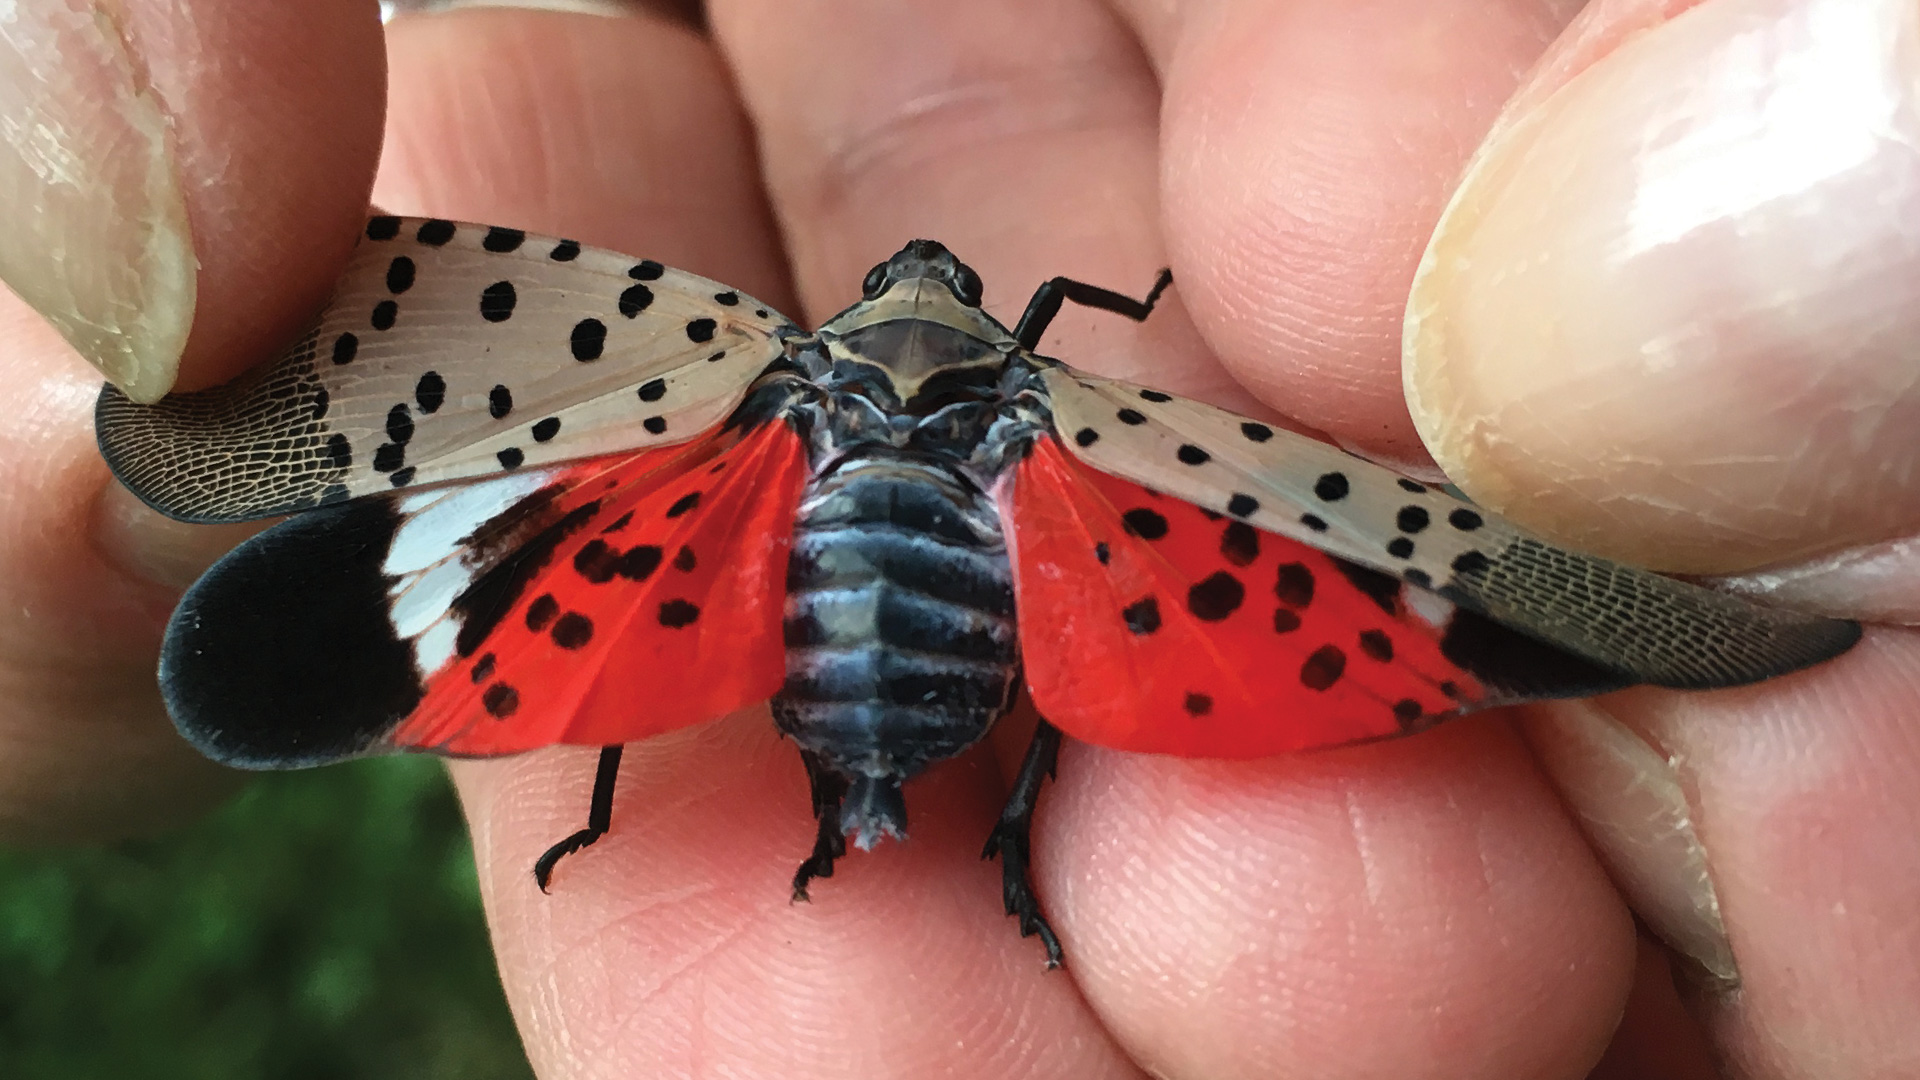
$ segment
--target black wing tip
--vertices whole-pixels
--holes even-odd
[[[248,540],[219,561],[186,593],[169,622],[158,675],[164,703],[182,736],[216,762],[247,769],[296,769],[381,752],[392,730],[416,707],[424,694],[410,645],[396,637],[387,617],[388,581],[379,569],[398,521],[387,499],[355,501],[297,517]]]

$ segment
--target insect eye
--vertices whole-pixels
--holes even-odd
[[[886,283],[888,264],[883,262],[873,267],[866,276],[862,285],[864,299],[875,300],[880,294]]]
[[[976,272],[964,264],[959,264],[955,272],[956,295],[961,302],[969,306],[979,307],[982,296],[982,282]]]

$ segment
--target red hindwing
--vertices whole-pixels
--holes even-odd
[[[1396,581],[1283,537],[1094,470],[1068,457],[1050,437],[1042,440],[999,492],[1003,515],[1009,523],[1027,682],[1041,715],[1078,739],[1123,750],[1228,758],[1249,758],[1379,738],[1416,729],[1487,696],[1480,683],[1440,653],[1445,602],[1436,597],[1432,621],[1407,606]]]
[[[459,653],[428,680],[426,697],[392,735],[394,744],[464,755],[504,754],[558,743],[605,745],[621,743],[712,719],[771,697],[785,677],[781,622],[794,515],[806,469],[803,445],[787,424],[768,422],[735,444],[720,434],[680,447],[591,461],[565,471],[535,520],[513,523],[498,561],[472,591],[484,609],[468,612]]]

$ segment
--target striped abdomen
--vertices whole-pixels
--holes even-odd
[[[954,755],[983,736],[1009,704],[1019,666],[1011,570],[995,505],[975,485],[937,460],[878,447],[857,452],[811,483],[802,499],[790,564],[786,610],[787,681],[772,703],[778,725],[802,746],[849,776],[907,778],[932,761]]]

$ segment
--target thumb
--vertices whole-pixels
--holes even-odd
[[[1920,230],[1920,161],[1910,149],[1920,140],[1920,10],[1904,0],[1601,0],[1563,39],[1481,149],[1431,241],[1412,292],[1405,330],[1405,384],[1416,425],[1437,460],[1469,495],[1528,527],[1601,554],[1668,571],[1725,574],[1920,534]]]

